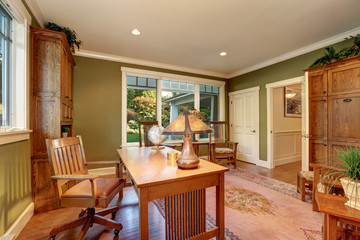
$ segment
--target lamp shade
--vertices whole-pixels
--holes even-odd
[[[179,116],[171,123],[166,127],[162,134],[165,135],[188,135],[193,134],[208,133],[212,132],[212,129],[210,128],[205,124],[194,114],[188,111],[186,111]]]

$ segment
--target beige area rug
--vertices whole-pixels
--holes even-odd
[[[320,213],[312,211],[312,204],[301,202],[300,196],[296,191],[296,187],[292,185],[256,174],[240,169],[231,169],[225,175],[225,200],[226,204],[225,209],[225,234],[226,239],[275,239],[289,239],[293,240],[298,239],[321,240],[322,217]],[[215,225],[215,188],[210,188],[207,192],[207,229]],[[153,201],[164,217],[164,201],[162,199]]]

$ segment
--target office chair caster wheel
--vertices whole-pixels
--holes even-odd
[[[118,235],[120,231],[116,229],[114,231],[114,235],[117,236]]]
[[[52,236],[48,239],[51,240],[55,240],[56,235]]]

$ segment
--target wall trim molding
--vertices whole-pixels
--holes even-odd
[[[240,70],[228,75],[227,77],[229,78],[233,78],[240,75],[260,69],[280,62],[314,51],[328,46],[334,44],[338,43],[342,41],[347,37],[351,35],[356,35],[360,33],[360,27],[353,29],[345,32],[323,40],[309,45],[299,49],[290,52],[276,57],[254,65]]]
[[[258,91],[260,90],[260,86],[256,86],[256,87],[244,89],[235,91],[228,93],[228,96],[232,96],[234,95],[241,94],[249,92]]]
[[[5,235],[15,234],[15,237],[19,237],[18,236],[22,230],[34,214],[34,204],[32,201],[28,206],[23,212],[12,225],[6,232]]]
[[[41,11],[41,10],[36,1],[32,0],[25,0],[25,2],[33,14],[36,20],[40,26],[40,27],[44,28],[46,24],[46,21]]]
[[[285,164],[296,162],[302,161],[301,160],[301,155],[295,155],[297,156],[285,157],[280,159],[275,162],[275,166],[279,166]]]
[[[97,52],[85,50],[76,50],[75,54],[73,55],[78,56],[92,58],[111,61],[138,65],[152,67],[165,69],[178,71],[196,74],[217,77],[227,79],[227,74],[204,70],[194,68],[186,67],[158,62],[133,58],[126,57]]]

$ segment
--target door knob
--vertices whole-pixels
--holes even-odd
[[[251,130],[252,134],[253,133],[257,132],[255,130]]]

